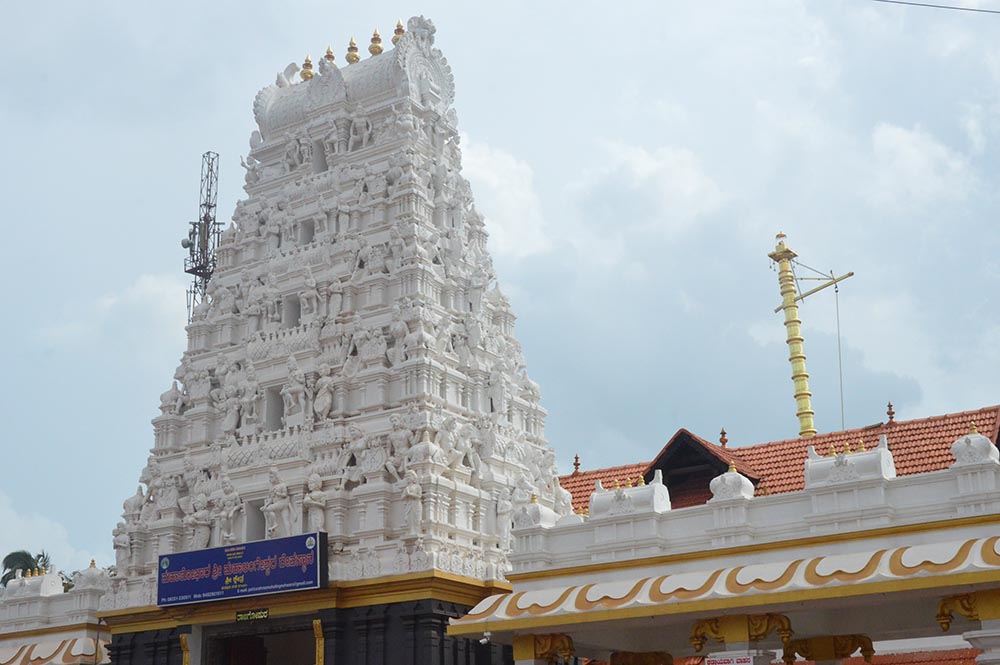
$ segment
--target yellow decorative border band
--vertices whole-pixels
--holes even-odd
[[[996,550],[1000,535],[983,538],[883,549],[872,552],[840,554],[790,561],[745,565],[647,578],[541,589],[485,599],[464,617],[452,620],[452,634],[503,630],[524,625],[524,619],[530,616],[531,626],[551,626],[596,620],[593,616],[621,618],[693,611],[697,608],[741,607],[774,603],[779,596],[800,599],[873,593],[882,588],[927,588],[951,586],[956,578],[973,578],[988,581],[1000,581],[1000,554]]]

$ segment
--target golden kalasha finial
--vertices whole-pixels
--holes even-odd
[[[640,486],[645,486],[645,480],[643,474],[638,477],[637,485]]]
[[[728,472],[733,473],[737,472],[736,466],[734,460],[731,459],[729,462]]]
[[[727,448],[728,439],[726,430],[723,427],[720,432],[720,444],[723,448]]]
[[[892,402],[888,402],[887,408],[888,424],[895,424],[894,416],[895,418],[895,413]]]
[[[381,44],[382,40],[380,36],[379,32],[376,27],[373,33],[370,44],[368,48],[370,54],[373,56],[379,55],[383,52],[383,48]]]
[[[327,61],[332,62],[335,60],[335,56],[330,46],[328,46],[325,53],[324,57]]]
[[[846,441],[844,445],[844,452],[845,454],[849,454],[853,452],[851,449],[849,441]]]
[[[969,434],[976,434],[978,433],[978,429],[976,425],[975,421],[971,421],[970,424],[969,430]]]
[[[633,483],[631,478],[630,476],[626,478],[626,487],[627,487],[631,488],[633,485]]]
[[[310,80],[313,76],[313,65],[309,55],[307,55],[302,65],[300,73],[300,77],[305,81]]]
[[[40,570],[40,574],[41,576],[45,576],[47,574],[47,570],[45,567],[41,567]]]
[[[89,567],[92,568],[96,568],[96,563],[94,559],[91,559]]]
[[[358,54],[358,48],[355,39],[352,37],[350,40],[349,45],[347,50],[346,59],[349,64],[355,64],[360,60],[360,56]]]
[[[836,451],[833,444],[831,443],[829,447],[828,455],[830,456],[834,456],[836,455]]]
[[[395,28],[393,37],[391,39],[392,44],[395,46],[403,35],[405,31],[402,21],[398,20]]]
[[[532,493],[530,501],[531,503],[536,504],[538,503],[538,498],[537,494],[533,493]]]
[[[857,452],[864,452],[866,449],[865,444],[863,438],[859,438]]]
[[[616,489],[620,489],[621,487],[621,486],[618,479],[616,478],[614,481],[614,488]]]

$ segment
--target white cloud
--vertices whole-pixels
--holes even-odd
[[[534,171],[528,163],[501,149],[492,147],[484,143],[473,141],[463,134],[463,173],[470,180],[477,199],[477,206],[485,216],[491,237],[491,249],[498,254],[519,258],[544,252],[549,249],[551,242],[548,236],[540,202],[534,186]]]
[[[149,330],[170,339],[183,338],[186,319],[185,282],[177,275],[143,274],[122,290],[106,294],[83,306],[74,305],[66,309],[60,319],[43,325],[37,333],[41,341],[58,346],[75,346],[92,341],[102,336],[109,327],[122,325],[124,320],[134,329],[144,323]]]
[[[965,197],[974,186],[974,174],[963,157],[920,128],[910,130],[882,122],[872,133],[873,176],[869,198],[877,206],[886,211],[905,212],[942,200],[959,200]]]
[[[23,505],[15,506],[11,498],[0,489],[0,524],[4,525],[0,532],[0,558],[12,551],[24,549],[36,555],[41,549],[46,551],[57,569],[69,572],[86,567],[93,558],[99,566],[109,565],[112,561],[109,553],[93,553],[77,547],[70,542],[68,530],[64,525],[46,516],[30,512],[30,497],[24,497]]]
[[[690,150],[671,146],[663,146],[652,150],[642,147],[606,140],[603,145],[608,154],[609,159],[599,177],[613,180],[633,192],[641,191],[658,205],[658,213],[648,222],[649,226],[670,233],[688,228],[698,219],[719,209],[726,199],[717,184],[705,171],[698,156]]]

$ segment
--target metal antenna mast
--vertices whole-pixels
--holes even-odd
[[[216,221],[219,166],[219,157],[217,153],[210,151],[203,153],[201,173],[199,217],[197,221],[191,222],[187,237],[181,241],[181,246],[190,252],[184,263],[184,271],[194,277],[187,293],[188,322],[190,322],[196,306],[205,300],[207,287],[216,266],[216,253],[221,236],[222,225]]]

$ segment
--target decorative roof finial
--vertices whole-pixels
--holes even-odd
[[[976,434],[978,433],[978,429],[976,424],[974,420],[970,422],[969,430],[968,434]]]
[[[574,457],[573,465],[574,469],[571,475],[578,475],[580,472],[580,461],[579,456],[577,453]]]
[[[737,471],[734,459],[730,459],[729,462],[728,472],[731,473],[736,473]]]
[[[530,502],[534,504],[538,504],[538,498],[537,494],[533,493],[532,492]]]
[[[89,566],[91,568],[96,568],[96,563],[94,559],[91,559]]]
[[[720,433],[720,438],[719,440],[722,447],[726,449],[728,441],[727,432],[723,426]]]
[[[639,475],[637,482],[637,486],[645,486],[646,484],[645,480],[643,475]]]
[[[865,444],[863,438],[859,438],[857,451],[860,452],[864,452],[866,449]]]
[[[631,477],[630,476],[626,478],[626,487],[627,487],[631,488],[633,485]]]
[[[360,60],[360,56],[358,54],[358,48],[355,39],[352,37],[350,40],[349,45],[347,50],[346,59],[349,64],[355,64]]]
[[[394,47],[398,42],[405,32],[403,24],[401,20],[398,20],[395,28],[393,37],[390,39]]]
[[[378,29],[376,28],[373,33],[370,44],[368,48],[370,54],[373,56],[379,55],[383,52],[383,48],[381,44],[382,40],[379,33]]]
[[[830,456],[834,456],[836,455],[836,451],[832,442],[831,443],[829,447],[828,454]]]
[[[616,478],[614,481],[614,488],[616,489],[620,489],[621,487],[621,486],[618,479]]]
[[[894,410],[893,405],[890,400],[887,405],[888,424],[894,424],[895,411]]]
[[[306,81],[310,80],[313,76],[313,65],[309,55],[307,55],[304,61],[300,72],[300,76],[302,80]]]
[[[850,442],[849,441],[845,441],[844,448],[844,453],[846,454],[850,454],[853,452],[850,446]]]
[[[331,47],[328,44],[324,58],[331,63],[336,59]]]

